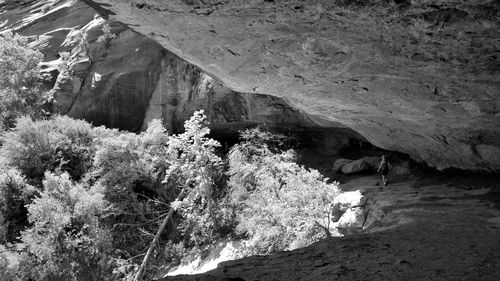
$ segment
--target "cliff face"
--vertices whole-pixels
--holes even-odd
[[[223,134],[256,123],[267,123],[317,132],[327,131],[322,140],[333,139],[331,146],[345,143],[348,137],[363,138],[382,148],[407,153],[413,158],[439,168],[455,167],[467,169],[500,170],[500,25],[498,1],[300,1],[296,0],[278,1],[152,1],[112,0],[92,1],[27,1],[1,2],[2,29],[12,28],[33,38],[33,44],[46,55],[46,71],[58,75],[55,85],[58,110],[73,117],[84,118],[94,123],[135,131],[144,127],[151,118],[163,117],[170,130],[176,130],[195,109],[206,108],[214,128]],[[99,42],[105,20],[96,15],[96,11],[109,19],[111,31],[117,37]],[[341,131],[330,131],[341,126]]]
[[[281,280],[307,281],[314,280],[435,280],[443,281],[454,280],[497,280],[500,273],[500,205],[498,189],[498,178],[487,180],[462,176],[454,178],[399,180],[384,189],[377,186],[378,177],[366,176],[352,180],[340,186],[345,190],[359,189],[368,199],[364,207],[367,211],[366,219],[361,221],[362,233],[322,240],[307,247],[291,251],[275,253],[267,256],[253,256],[220,263],[216,269],[200,274],[171,276],[157,279],[164,281],[258,280],[262,281]]]
[[[86,2],[110,17],[151,38],[182,59],[202,69],[234,91],[266,94],[283,98],[295,108],[344,125],[357,131],[372,143],[385,149],[408,153],[414,158],[439,168],[500,169],[500,60],[498,51],[500,46],[499,2],[495,1],[334,1],[327,0],[247,1],[228,0],[218,1],[163,1],[101,0]]]
[[[306,136],[308,132],[315,132],[314,137],[307,137],[306,141],[313,141],[323,152],[332,153],[348,143],[349,138],[364,140],[360,135],[342,125],[304,114],[291,107],[281,98],[268,95],[258,95],[236,92],[226,87],[219,81],[195,66],[181,59],[153,40],[135,32],[120,22],[104,20],[92,7],[80,1],[25,1],[0,4],[3,11],[0,17],[3,21],[2,29],[11,29],[29,37],[32,45],[45,55],[44,72],[51,74],[56,103],[55,107],[57,112],[76,118],[82,118],[96,125],[103,125],[131,131],[141,131],[153,118],[162,118],[166,127],[173,132],[182,131],[183,122],[189,118],[195,110],[204,109],[209,118],[214,134],[220,137],[234,139],[238,131],[252,125],[260,124],[287,129]],[[104,35],[103,26],[109,26],[109,33]]]
[[[0,30],[12,29],[30,37],[31,43],[45,54],[44,72],[52,74],[57,110],[72,117],[83,118],[95,124],[135,131],[142,130],[152,118],[162,118],[170,131],[177,131],[194,110],[205,109],[214,133],[227,139],[233,138],[238,130],[257,123],[299,132],[306,142],[313,142],[323,154],[347,145],[348,139],[367,140],[380,147],[408,153],[414,158],[440,168],[500,169],[500,39],[499,1],[421,1],[235,0],[114,0],[84,1],[0,0]],[[486,186],[477,178],[462,177],[452,182],[438,181],[427,186],[391,175],[391,187],[381,189],[378,175],[342,184],[343,189],[360,189],[369,198],[361,235],[322,241],[304,249],[225,263],[207,275],[171,277],[167,280],[331,280],[333,275],[337,280],[497,280],[500,273],[500,222],[498,178]],[[105,23],[109,24],[112,36],[101,40]],[[430,182],[427,174],[422,182]]]

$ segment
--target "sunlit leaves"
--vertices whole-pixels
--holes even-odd
[[[23,115],[28,115],[34,117],[43,117],[47,115],[48,104],[51,100],[49,92],[43,89],[42,76],[41,78],[39,64],[44,56],[39,52],[28,47],[28,43],[26,38],[18,35],[14,35],[10,33],[6,33],[0,36],[0,131],[13,127],[15,119]]]
[[[266,140],[282,139],[278,136],[273,139],[270,134],[256,129],[246,131],[242,135],[245,141],[234,146],[229,153],[229,185],[232,189],[231,194],[231,199],[238,209],[238,231],[248,234],[257,253],[267,253],[279,250],[292,249],[305,246],[322,238],[328,228],[328,206],[334,196],[338,194],[338,183],[329,184],[318,171],[305,168],[294,162],[294,152],[290,150],[286,151],[272,150]]]
[[[59,276],[59,278],[67,278],[65,264],[74,260],[71,272],[79,272],[82,266],[95,264],[100,258],[99,253],[105,253],[110,250],[110,240],[109,231],[99,223],[100,218],[106,215],[109,209],[109,203],[105,199],[100,188],[86,187],[80,184],[75,184],[67,173],[59,175],[47,172],[43,182],[44,190],[28,206],[28,216],[31,226],[23,232],[21,238],[26,252],[36,258],[23,260],[32,267],[43,269],[38,273],[32,272],[33,277],[44,278],[52,276]],[[80,261],[79,265],[76,260]]]

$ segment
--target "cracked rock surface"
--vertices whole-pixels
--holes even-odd
[[[288,252],[281,252],[266,256],[256,256],[220,263],[217,269],[198,275],[183,275],[168,277],[160,280],[188,281],[229,280],[261,281],[270,280],[490,280],[497,280],[500,272],[500,199],[498,189],[498,179],[484,181],[479,178],[458,177],[453,179],[425,178],[413,178],[408,181],[400,181],[383,188],[377,185],[378,176],[364,176],[348,182],[342,186],[345,190],[358,189],[368,198],[364,208],[369,212],[363,224],[363,230],[357,234],[323,240],[308,247]]]
[[[166,128],[171,132],[180,132],[183,128],[183,123],[197,110],[204,109],[210,122],[213,135],[222,139],[237,139],[238,131],[257,124],[265,124],[270,127],[276,127],[284,131],[291,130],[305,137],[304,142],[313,142],[322,153],[334,153],[349,142],[349,138],[364,140],[360,135],[340,124],[307,114],[291,107],[283,98],[261,94],[252,94],[233,91],[216,79],[196,66],[180,58],[154,40],[134,31],[122,23],[102,18],[94,8],[83,2],[66,0],[52,1],[31,0],[11,2],[0,1],[0,30],[10,29],[28,37],[32,46],[44,54],[43,72],[53,75],[52,83],[54,88],[56,111],[74,118],[84,119],[91,123],[131,131],[138,131],[145,128],[152,119],[162,119]],[[103,28],[107,23],[111,34],[110,38],[102,40]]]
[[[344,125],[355,130],[372,143],[382,148],[406,153],[415,159],[441,169],[450,167],[480,170],[498,170],[500,166],[500,25],[498,1],[445,1],[441,0],[405,1],[350,1],[310,0],[243,1],[237,0],[211,1],[174,0],[170,1],[148,0],[86,0],[87,3],[112,19],[124,23],[134,30],[153,39],[171,52],[216,78],[233,91],[265,94],[281,97],[294,107],[303,111]]]

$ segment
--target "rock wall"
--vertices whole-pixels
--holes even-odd
[[[4,21],[2,29],[11,29],[29,37],[32,45],[45,55],[44,72],[54,76],[53,83],[57,112],[89,121],[96,125],[103,125],[130,131],[143,130],[152,119],[161,118],[170,132],[180,132],[183,128],[183,124],[196,110],[204,109],[209,119],[214,135],[220,139],[235,140],[239,130],[258,124],[264,124],[285,132],[289,131],[302,135],[302,141],[318,147],[319,152],[329,154],[334,153],[342,147],[348,145],[349,139],[365,140],[360,135],[342,125],[311,116],[292,108],[283,98],[268,95],[241,93],[227,88],[219,81],[197,67],[183,60],[156,42],[134,31],[120,22],[105,20],[91,7],[81,1],[26,1],[13,4],[1,4],[0,20]],[[109,25],[110,34],[105,35],[102,28]]]
[[[223,135],[250,124],[266,123],[316,135],[331,147],[345,145],[348,137],[364,139],[381,148],[407,153],[413,158],[441,169],[450,167],[478,170],[499,170],[500,164],[500,22],[498,1],[329,1],[323,0],[305,1],[293,0],[271,1],[135,1],[129,0],[77,1],[61,0],[55,1],[26,0],[0,3],[0,30],[11,28],[33,37],[33,44],[46,55],[46,73],[59,74],[55,85],[58,111],[74,117],[86,119],[94,123],[134,131],[141,130],[151,118],[163,117],[169,129],[176,131],[193,110],[205,107],[215,131]],[[97,42],[105,20],[95,14],[110,18],[111,31],[117,36],[105,42]],[[245,93],[261,94],[252,97]]]
[[[481,179],[462,176],[458,179],[433,181],[426,178],[417,186],[411,186],[410,182],[400,182],[383,189],[377,186],[378,177],[366,177],[347,183],[352,187],[361,191],[349,191],[333,202],[340,205],[338,210],[345,211],[335,224],[343,233],[350,234],[344,237],[333,237],[296,250],[276,253],[266,256],[253,256],[221,263],[216,269],[202,274],[170,276],[157,279],[163,281],[268,280],[305,280],[347,280],[497,280],[500,273],[500,216],[497,184],[499,179],[493,179],[488,183]],[[358,206],[363,206],[364,211]]]
[[[351,128],[379,147],[406,153],[437,168],[451,167],[482,170],[500,170],[500,40],[499,1],[350,1],[312,0],[250,1],[228,0],[220,1],[84,0],[104,14],[151,38],[184,60],[196,65],[234,91],[267,94],[283,98],[295,108]]]

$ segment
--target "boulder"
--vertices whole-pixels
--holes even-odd
[[[372,168],[368,163],[361,159],[360,159],[348,163],[342,166],[341,171],[345,174],[357,173],[368,170]]]
[[[361,209],[365,206],[367,198],[358,190],[354,191],[344,192],[336,196],[332,202],[332,208],[330,216],[331,216],[331,221],[346,224],[348,217],[352,216],[352,211],[349,210],[357,209]],[[343,222],[341,219],[344,217]]]
[[[369,164],[373,169],[377,169],[379,166],[381,159],[380,157],[374,156],[366,156],[360,159],[361,160],[362,160]]]
[[[363,225],[365,218],[365,213],[364,208],[360,207],[350,208],[344,213],[336,224],[338,231],[344,235],[348,235],[358,233],[362,230]]]
[[[337,171],[341,171],[342,167],[346,164],[352,161],[352,160],[341,158],[340,158],[336,160],[333,165],[332,170]]]
[[[353,160],[341,158],[337,159],[334,163],[332,169],[337,172],[342,172],[346,174],[351,173],[363,171],[371,168],[373,169],[377,169],[380,162],[380,158],[375,156],[366,156],[357,160]]]
[[[354,191],[350,191],[341,193],[335,197],[332,203],[334,206],[338,206],[338,207],[342,213],[343,212],[347,211],[347,209],[357,207],[362,207],[365,205],[367,198],[358,190]]]
[[[330,218],[331,222],[335,222],[339,221],[339,220],[342,216],[344,212],[342,210],[341,212],[340,206],[333,206],[333,207],[330,212]]]

